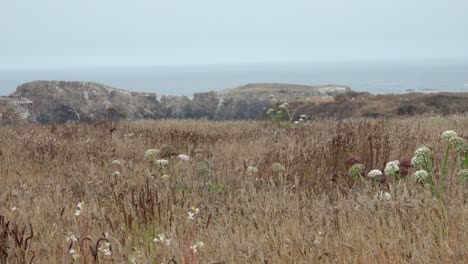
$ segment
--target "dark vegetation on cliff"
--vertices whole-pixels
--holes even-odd
[[[289,103],[296,113],[296,117],[301,114],[305,114],[312,118],[316,118],[320,119],[325,118],[344,119],[354,117],[371,117],[375,118],[380,117],[413,116],[422,115],[446,115],[468,113],[468,93],[432,93],[426,94],[420,93],[375,95],[367,93],[349,92],[348,93],[335,96],[332,101],[320,102],[300,102],[300,101]]]

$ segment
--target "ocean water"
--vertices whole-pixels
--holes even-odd
[[[35,80],[55,80],[88,81],[98,82],[114,87],[133,91],[152,92],[162,95],[185,95],[190,96],[195,93],[236,87],[249,83],[269,82],[274,83],[286,83],[310,85],[339,84],[348,86],[357,91],[364,91],[376,94],[383,93],[432,92],[446,91],[451,92],[468,91],[468,61],[446,62],[421,62],[365,63],[288,63],[266,64],[224,65],[200,65],[108,68],[47,69],[37,70],[32,69],[24,70],[0,70],[0,95],[7,95],[13,92],[17,86],[23,83]]]

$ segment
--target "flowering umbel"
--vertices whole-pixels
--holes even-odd
[[[157,155],[158,155],[160,151],[157,149],[148,149],[145,153],[144,158],[147,159],[152,159]]]
[[[365,169],[365,165],[358,163],[356,163],[349,168],[348,173],[350,176],[355,178],[360,177],[363,175]]]
[[[384,171],[385,173],[385,175],[390,176],[399,172],[399,162],[400,161],[396,160],[387,163]]]
[[[426,182],[429,177],[429,175],[427,171],[423,170],[419,170],[414,173],[414,175],[415,181],[419,183],[423,183]]]
[[[455,137],[458,137],[458,135],[455,131],[451,130],[446,130],[448,131],[444,131],[441,135],[441,138],[447,142],[450,143],[450,140]]]
[[[285,167],[282,164],[278,163],[274,163],[272,166],[273,173],[274,172],[281,172],[285,171]]]
[[[247,173],[250,174],[258,173],[258,169],[257,168],[253,166],[249,166],[247,169]]]
[[[383,173],[380,170],[376,169],[372,170],[368,173],[368,175],[367,176],[372,179],[376,179],[381,177],[382,175],[383,177]]]

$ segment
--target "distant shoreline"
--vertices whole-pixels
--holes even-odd
[[[13,92],[21,84],[37,80],[47,80],[82,81],[104,83],[110,86],[131,91],[153,92],[159,95],[178,95],[191,96],[196,93],[233,88],[250,83],[291,83],[312,86],[337,83],[351,87],[354,91],[381,94],[419,92],[462,92],[467,90],[468,84],[468,62],[458,61],[454,62],[427,63],[425,62],[376,64],[368,64],[360,63],[353,65],[349,63],[341,64],[274,63],[270,64],[196,65],[141,67],[118,68],[120,67],[104,68],[50,69],[0,70],[0,95],[7,95]]]

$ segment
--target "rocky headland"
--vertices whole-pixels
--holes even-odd
[[[305,114],[312,118],[324,118],[375,117],[401,115],[468,113],[468,93],[452,94],[448,93],[428,94],[417,93],[403,94],[379,95],[353,92],[349,87],[338,85],[310,86],[300,85],[264,83],[249,84],[235,88],[194,94],[192,98],[184,96],[163,96],[159,98],[153,93],[133,92],[91,82],[43,81],[34,81],[19,86],[14,93],[6,97],[0,97],[0,124],[29,123],[39,123],[46,124],[72,121],[81,122],[91,122],[106,119],[123,119],[130,120],[176,118],[186,118],[218,120],[254,120],[268,118],[265,111],[277,102],[288,102],[294,117]]]

